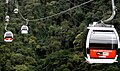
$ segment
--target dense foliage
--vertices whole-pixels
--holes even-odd
[[[120,63],[116,64],[100,64],[90,65],[86,63],[84,58],[82,46],[83,48],[84,46],[86,34],[86,28],[88,24],[93,22],[94,21],[98,21],[102,19],[107,19],[111,14],[111,0],[96,0],[92,2],[80,7],[62,14],[47,19],[34,22],[29,22],[29,34],[25,35],[22,35],[20,29],[23,24],[25,24],[25,22],[21,17],[19,14],[14,14],[13,11],[16,7],[15,3],[17,2],[14,0],[10,0],[8,13],[10,17],[10,22],[7,29],[12,31],[14,34],[14,39],[12,43],[6,43],[3,41],[3,37],[5,30],[4,31],[5,23],[4,19],[5,17],[5,13],[6,9],[5,0],[0,0],[0,35],[0,71],[113,71],[119,71],[120,69]],[[19,7],[19,11],[23,14],[24,17],[30,19],[30,20],[42,18],[55,14],[73,7],[82,3],[89,0],[18,0]],[[110,22],[107,24],[113,24],[116,28],[119,34],[120,34],[120,11],[120,0],[115,0],[115,3],[117,7],[117,12],[118,10],[116,17]],[[120,62],[120,57],[119,60]]]

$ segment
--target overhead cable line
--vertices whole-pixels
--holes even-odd
[[[7,25],[8,25],[10,17],[9,18],[8,11],[8,6],[9,0],[6,0],[5,4],[6,2],[6,6],[5,19],[5,23],[6,21],[5,26],[5,31],[9,31],[7,29]]]
[[[77,8],[81,6],[91,2],[95,0],[90,0],[81,4],[68,9],[55,14],[53,14],[53,15],[42,18],[38,19],[30,20],[25,18],[19,10],[19,13],[22,19],[26,21],[26,20],[29,21],[34,21],[32,22],[43,20],[48,19],[55,16],[66,13],[67,12]],[[18,7],[19,9],[19,6]]]

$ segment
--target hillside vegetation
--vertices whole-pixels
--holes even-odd
[[[120,63],[114,64],[101,64],[89,65],[89,64],[85,62],[83,51],[84,44],[86,39],[86,32],[88,24],[89,24],[95,21],[99,21],[102,19],[106,19],[110,17],[112,12],[111,11],[111,0],[95,0],[92,2],[62,14],[57,15],[50,18],[37,21],[29,21],[28,28],[29,26],[29,34],[25,35],[21,34],[21,26],[26,23],[25,22],[19,14],[14,14],[13,12],[14,8],[16,8],[17,1],[13,0],[10,0],[9,6],[8,9],[8,14],[10,17],[10,21],[8,26],[7,29],[13,32],[14,36],[13,42],[11,43],[7,43],[3,41],[3,37],[5,32],[4,26],[5,28],[5,17],[6,7],[5,0],[0,0],[0,52],[0,71],[119,71],[120,69]],[[18,0],[19,10],[23,16],[27,19],[31,20],[43,18],[60,12],[68,9],[81,4],[89,0]],[[113,24],[120,35],[120,0],[115,0],[115,2],[117,9],[117,13],[115,17],[112,21],[111,21],[106,24]],[[119,60],[117,61],[120,61],[120,57]]]

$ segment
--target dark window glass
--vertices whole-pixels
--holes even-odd
[[[90,48],[95,49],[104,49],[113,50],[118,48],[118,45],[116,44],[104,44],[94,43],[90,43],[89,47],[90,45]]]

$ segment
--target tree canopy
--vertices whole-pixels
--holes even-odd
[[[5,32],[5,28],[4,30],[5,25],[6,7],[5,0],[0,0],[0,35],[0,71],[110,71],[114,70],[115,71],[119,71],[120,69],[120,58],[118,58],[119,63],[115,64],[101,64],[89,65],[89,64],[85,62],[84,54],[83,53],[83,49],[86,38],[87,25],[95,21],[99,21],[102,19],[106,19],[110,17],[112,12],[111,11],[111,0],[94,0],[94,1],[74,9],[67,12],[47,19],[36,21],[29,21],[28,28],[29,26],[29,33],[25,35],[21,34],[21,30],[20,29],[23,24],[25,24],[25,22],[19,14],[14,14],[13,11],[16,7],[16,4],[20,5],[19,6],[19,10],[23,16],[27,19],[31,20],[38,19],[53,15],[60,12],[81,4],[89,0],[10,0],[9,4],[8,5],[8,14],[10,17],[10,21],[8,25],[7,29],[13,32],[14,36],[13,42],[11,43],[7,43],[3,41],[3,37]],[[112,21],[106,24],[110,24],[114,25],[119,35],[120,35],[120,0],[115,0],[115,4],[117,8],[117,13],[115,17]]]

